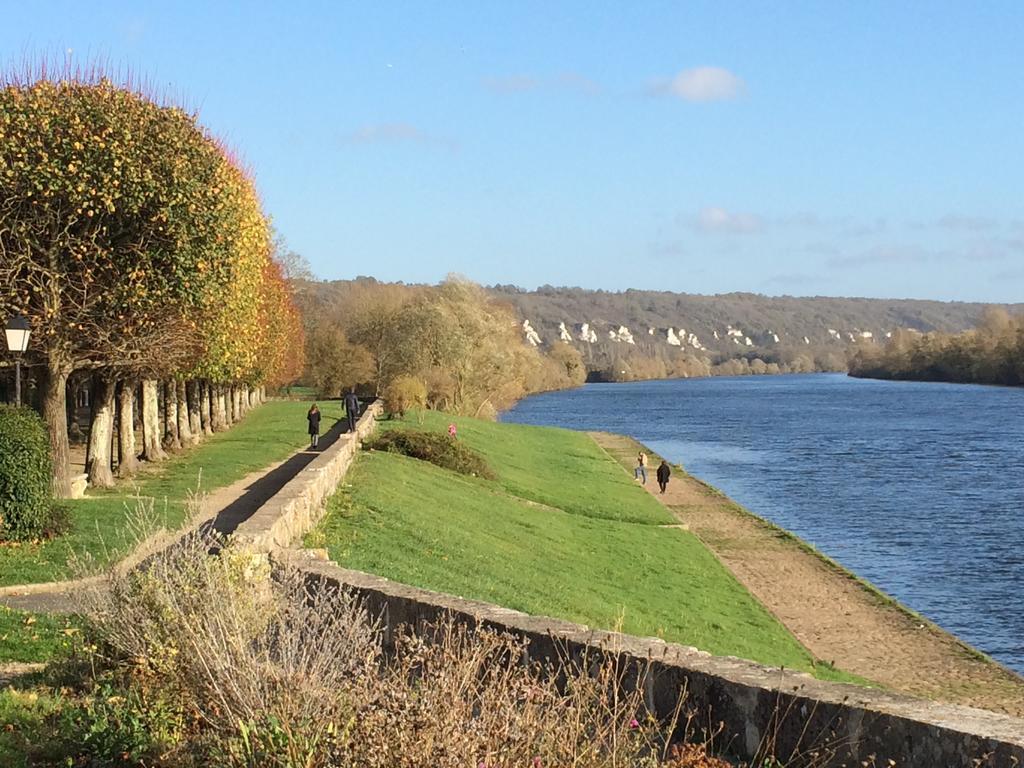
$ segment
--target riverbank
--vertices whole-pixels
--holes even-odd
[[[732,574],[817,657],[828,660],[835,666],[893,690],[935,700],[977,707],[1024,717],[1024,679],[908,609],[791,534],[743,508],[714,488],[676,467],[666,493],[655,497],[728,568]],[[631,438],[605,433],[592,433],[595,440],[628,471],[642,445]],[[658,487],[651,481],[646,488],[655,495]]]
[[[724,656],[738,656],[772,666],[803,670],[825,679],[854,680],[815,657],[732,576],[694,536],[677,525],[670,511],[640,489],[588,435],[567,430],[510,425],[437,413],[426,413],[380,424],[381,429],[427,430],[444,434],[450,421],[456,424],[459,443],[484,458],[495,479],[463,474],[398,454],[378,451],[362,452],[329,505],[327,517],[306,540],[308,546],[327,548],[332,559],[345,567],[382,576],[401,583],[500,605],[530,614],[555,617],[598,628],[660,638]]]

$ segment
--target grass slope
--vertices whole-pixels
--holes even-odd
[[[185,515],[184,501],[200,484],[204,492],[226,486],[267,465],[283,459],[307,443],[305,414],[310,403],[298,401],[271,401],[257,408],[229,430],[209,437],[198,446],[175,456],[166,462],[143,469],[137,477],[110,490],[89,490],[89,498],[70,501],[72,528],[67,534],[49,542],[0,546],[0,586],[57,580],[72,577],[69,555],[88,553],[99,565],[122,556],[132,543],[126,530],[126,510],[138,503],[137,497],[153,501],[169,527],[179,526]],[[343,414],[339,402],[323,403],[322,431],[329,429]]]
[[[413,459],[379,452],[362,454],[351,471],[348,482],[332,500],[328,516],[307,542],[329,548],[332,558],[346,566],[426,588],[491,602],[534,614],[559,617],[601,628],[617,628],[636,635],[653,635],[723,655],[732,655],[834,677],[832,670],[816,666],[810,654],[724,568],[696,538],[681,529],[658,527],[673,520],[659,503],[635,485],[587,435],[561,430],[508,425],[458,418],[458,437],[485,455],[500,478],[496,482],[462,476]],[[449,418],[427,413],[423,428],[444,429]]]
[[[445,432],[449,423],[456,423],[458,439],[484,456],[499,477],[499,484],[509,495],[551,506],[580,516],[653,525],[671,524],[675,522],[670,513],[655,500],[638,491],[633,482],[618,469],[618,464],[590,438],[568,430],[498,423],[429,411],[403,421],[386,421],[381,423],[381,429],[412,427]]]

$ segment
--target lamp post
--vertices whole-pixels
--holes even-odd
[[[21,403],[21,378],[20,365],[21,355],[27,350],[31,329],[30,325],[27,319],[20,315],[12,318],[8,321],[5,330],[7,346],[15,359],[16,374],[15,381],[15,404],[20,407]]]

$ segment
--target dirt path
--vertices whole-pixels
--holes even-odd
[[[780,529],[751,514],[711,488],[675,469],[666,494],[660,495],[651,466],[647,489],[672,511],[679,523],[696,535],[744,585],[820,660],[891,689],[935,700],[968,705],[1024,717],[1024,680],[924,619],[913,615]],[[629,471],[640,446],[629,437],[593,432],[593,439]]]

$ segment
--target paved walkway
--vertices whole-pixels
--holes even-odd
[[[203,499],[199,514],[184,528],[159,533],[144,542],[121,563],[120,567],[132,568],[151,556],[190,535],[215,533],[221,536],[229,535],[307,466],[324,450],[334,444],[341,435],[347,433],[347,422],[340,420],[320,438],[318,448],[300,450],[287,459],[268,466],[250,474],[233,484],[213,491]],[[42,613],[75,613],[80,603],[78,596],[82,588],[99,581],[102,577],[0,588],[0,603],[12,609]]]
[[[905,610],[848,573],[806,548],[802,543],[746,511],[696,479],[675,471],[664,495],[659,494],[652,467],[646,489],[670,509],[678,521],[703,542],[750,592],[792,632],[817,658],[828,661],[836,667],[890,689],[934,700],[966,705],[1024,717],[1024,679],[982,655],[939,627]],[[596,433],[592,437],[629,472],[640,445],[624,436]]]

